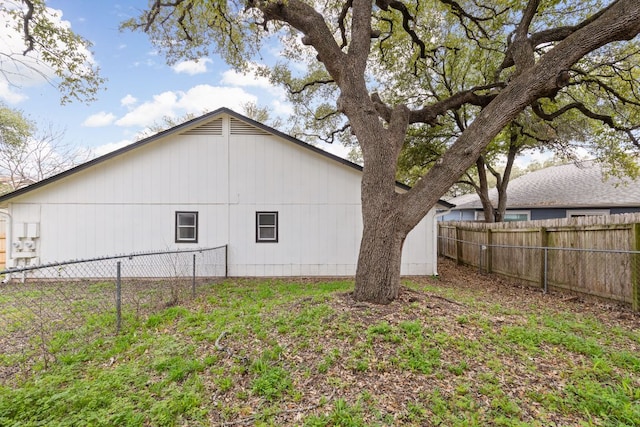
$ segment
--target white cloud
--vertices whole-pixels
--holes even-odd
[[[151,124],[165,116],[173,116],[175,107],[178,100],[178,96],[175,92],[167,91],[153,97],[153,100],[145,102],[137,107],[115,122],[117,126],[138,126],[142,127]]]
[[[271,101],[272,111],[278,116],[288,116],[292,115],[294,111],[292,106],[289,102],[284,102],[278,99],[275,99]]]
[[[248,73],[241,73],[234,70],[228,70],[222,73],[221,83],[230,86],[242,88],[253,88],[264,91],[268,94],[268,98],[270,99],[270,110],[277,116],[287,116],[293,113],[293,109],[291,105],[288,101],[286,91],[282,87],[273,85],[267,77],[258,75],[257,71],[258,65],[252,65]]]
[[[114,114],[102,111],[92,115],[86,118],[82,124],[82,126],[89,127],[102,127],[110,125],[115,121],[116,117]]]
[[[98,157],[126,146],[134,142],[130,140],[121,140],[121,141],[105,144],[97,147],[92,150],[95,156]]]
[[[184,73],[191,75],[206,73],[208,71],[207,64],[212,62],[212,60],[208,58],[201,58],[203,59],[195,60],[183,61],[176,64],[172,67],[173,71],[179,74]]]
[[[5,79],[0,82],[0,98],[10,104],[17,104],[27,99],[27,96],[15,90],[9,84]]]
[[[121,105],[124,106],[130,106],[136,103],[137,101],[137,99],[133,96],[130,94],[128,94],[120,100]]]
[[[211,111],[223,107],[227,107],[241,113],[243,104],[250,102],[257,102],[257,97],[247,92],[240,88],[220,87],[207,85],[199,85],[190,89],[185,93],[183,93],[177,105],[187,113],[201,113],[204,111]]]
[[[257,97],[246,92],[242,88],[219,87],[207,85],[197,85],[186,92],[168,91],[154,96],[152,100],[144,102],[134,108],[121,118],[115,121],[115,125],[126,127],[147,127],[167,116],[175,118],[182,116],[187,113],[201,114],[207,111],[211,111],[221,107],[227,107],[240,112],[244,103],[249,102],[257,102]]]
[[[266,77],[257,75],[257,66],[253,66],[248,73],[241,73],[234,70],[228,70],[222,73],[222,78],[221,83],[232,86],[241,87],[254,87],[268,91],[269,93],[282,99],[286,98],[284,89],[274,85]]]

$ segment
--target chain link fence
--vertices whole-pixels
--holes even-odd
[[[134,254],[58,263],[2,271],[0,287],[0,383],[39,367],[45,368],[54,359],[51,349],[56,337],[79,328],[90,328],[96,334],[116,334],[127,320],[135,321],[158,310],[177,305],[196,296],[199,288],[226,276],[227,246],[186,251],[170,251]]]

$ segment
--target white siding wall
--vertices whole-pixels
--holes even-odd
[[[354,275],[361,228],[360,199],[360,172],[328,160],[323,156],[273,136],[261,135],[231,136],[230,147],[230,184],[231,212],[229,260],[229,271],[231,275],[243,276],[318,275]],[[279,241],[275,243],[257,243],[255,236],[255,214],[259,211],[277,211],[279,219]]]
[[[362,227],[360,196],[360,172],[274,135],[229,135],[229,119],[225,117],[222,135],[174,135],[160,139],[16,198],[10,207],[15,222],[40,222],[39,255],[42,263],[135,252],[229,245],[229,274],[233,276],[342,276],[355,274]],[[408,237],[404,248],[402,273],[411,275],[435,273],[432,220],[432,213]],[[175,211],[197,211],[199,215],[198,244],[176,244],[174,240]],[[257,211],[277,211],[279,215],[279,241],[275,243],[257,243],[255,235],[255,215]]]
[[[187,249],[199,246],[223,245],[228,242],[227,140],[220,136],[174,136],[139,148],[53,183],[17,199],[11,206],[14,222],[40,222],[40,234],[38,252],[42,263],[144,251],[171,249]],[[199,244],[175,244],[175,211],[192,211],[200,211]]]
[[[401,275],[429,275],[436,274],[437,254],[435,250],[435,237],[433,223],[435,216],[435,210],[431,210],[421,221],[408,235],[403,248]]]

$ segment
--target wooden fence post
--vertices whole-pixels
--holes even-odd
[[[455,232],[456,252],[456,262],[458,265],[462,264],[462,243],[461,245],[462,237],[462,230],[456,224],[455,228]]]
[[[546,290],[546,282],[548,265],[547,264],[545,255],[547,251],[546,249],[541,249],[540,256],[540,277],[539,281],[540,283],[540,287]],[[548,232],[546,227],[540,227],[539,231],[540,237],[540,247],[544,248],[548,247]]]
[[[493,252],[492,248],[493,242],[493,235],[492,230],[491,228],[487,228],[486,245],[486,269],[487,273],[491,273],[492,271],[492,262]]]
[[[632,309],[635,311],[640,311],[640,254],[636,253],[631,254],[631,267],[632,301]],[[633,226],[632,251],[640,251],[640,223],[635,223]]]

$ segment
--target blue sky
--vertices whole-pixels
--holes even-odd
[[[147,4],[147,0],[109,1],[51,0],[46,3],[51,8],[62,12],[62,20],[68,21],[74,31],[92,42],[93,57],[107,81],[97,100],[87,105],[77,101],[63,106],[56,88],[38,78],[25,81],[18,87],[0,83],[0,101],[13,108],[19,109],[44,128],[50,124],[65,131],[65,142],[76,146],[91,148],[97,156],[135,141],[140,132],[164,116],[181,117],[188,113],[200,114],[223,106],[242,112],[241,105],[245,102],[256,102],[259,106],[269,108],[273,117],[286,118],[290,111],[283,89],[272,86],[264,79],[239,74],[233,71],[218,57],[203,58],[200,62],[184,62],[171,67],[167,65],[164,57],[157,52],[144,33],[122,32],[118,29],[120,22],[138,14]],[[322,148],[344,155],[344,147],[324,146]],[[276,59],[267,52],[264,60]]]
[[[101,75],[107,80],[96,101],[87,104],[76,101],[64,106],[60,104],[60,95],[56,88],[41,79],[33,78],[22,82],[18,87],[6,83],[0,74],[0,102],[22,111],[42,128],[47,128],[51,125],[58,130],[65,130],[65,144],[90,149],[96,155],[101,155],[136,141],[145,128],[160,121],[165,116],[180,118],[189,112],[198,115],[224,106],[242,113],[242,104],[252,101],[259,106],[268,108],[273,118],[279,117],[285,120],[291,111],[283,89],[270,85],[266,79],[248,75],[242,75],[232,70],[218,57],[207,57],[198,62],[184,62],[171,67],[167,65],[165,59],[151,44],[146,34],[119,30],[119,23],[138,14],[148,5],[148,0],[107,1],[101,0],[47,0],[47,5],[61,14],[61,20],[68,22],[74,31],[92,42],[93,59],[101,69]],[[345,158],[349,150],[338,144],[319,144],[321,148]],[[0,51],[6,48],[7,29],[0,25]],[[521,165],[540,157],[549,157],[538,153],[531,153],[518,161]],[[263,51],[264,61],[276,61],[279,51]]]

